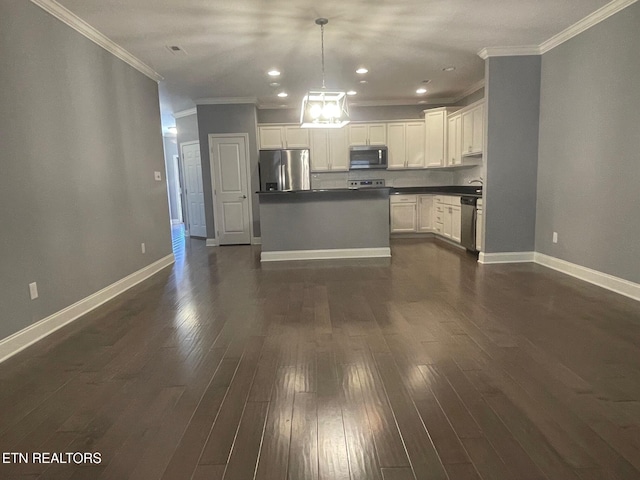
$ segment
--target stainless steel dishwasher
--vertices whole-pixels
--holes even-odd
[[[461,210],[461,245],[465,247],[468,250],[475,252],[477,251],[476,244],[476,229],[477,207],[477,197],[467,196],[460,196]]]

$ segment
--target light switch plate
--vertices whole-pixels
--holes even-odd
[[[557,232],[553,232],[553,234],[552,239],[553,243],[558,243],[558,234]]]
[[[32,301],[33,300],[37,299],[39,295],[38,294],[37,283],[35,282],[29,284],[30,297]]]
[[[155,171],[154,174],[154,179],[157,181],[161,181],[162,179],[162,177],[161,172],[157,171]]]

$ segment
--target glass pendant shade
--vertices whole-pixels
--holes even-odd
[[[302,102],[300,123],[302,128],[341,128],[349,123],[349,117],[346,92],[317,90],[315,91],[309,91],[304,97]]]

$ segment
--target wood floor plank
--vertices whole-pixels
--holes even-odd
[[[242,358],[227,392],[226,396],[217,416],[201,455],[199,464],[223,465],[228,462],[229,456],[247,398],[250,391],[265,337],[250,337],[247,341]]]
[[[293,409],[288,475],[289,480],[305,479],[314,480],[318,480],[318,432],[317,399],[315,393],[296,392],[294,400]]]
[[[244,480],[253,478],[255,472],[263,436],[265,423],[268,407],[268,402],[247,402],[242,417],[224,476],[225,480]]]

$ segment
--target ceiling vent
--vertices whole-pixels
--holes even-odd
[[[169,45],[165,47],[174,55],[179,55],[183,56],[187,55],[187,52],[181,47],[177,45]]]

